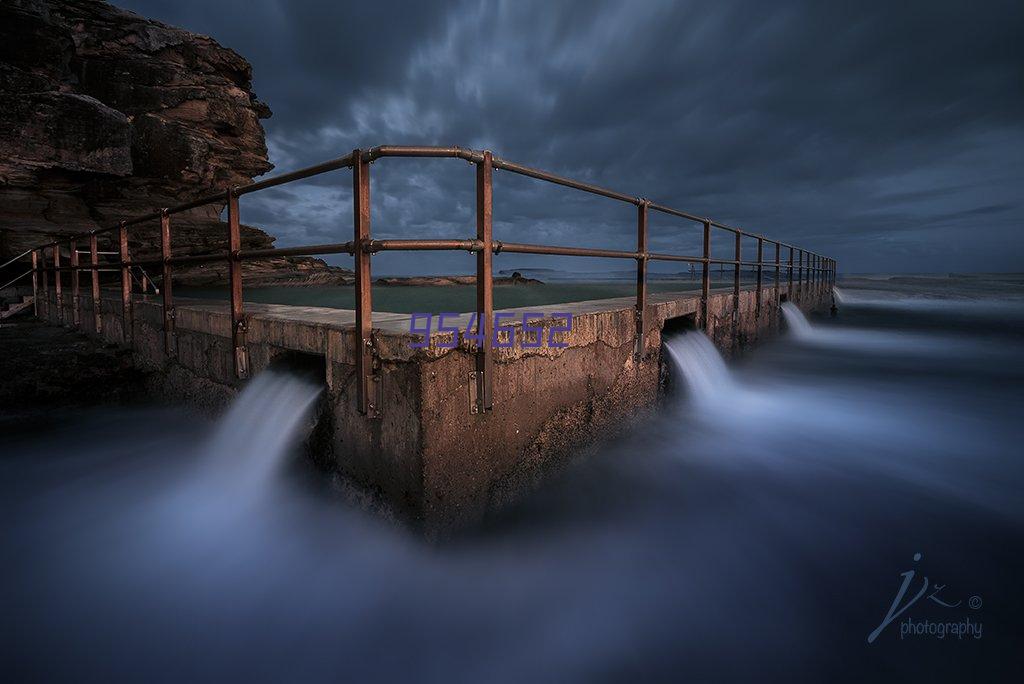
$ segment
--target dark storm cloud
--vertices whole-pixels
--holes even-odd
[[[211,35],[246,56],[254,64],[255,88],[276,113],[266,124],[273,160],[283,171],[375,144],[454,144],[491,148],[504,157],[641,195],[838,256],[846,270],[1019,270],[1023,213],[1018,186],[1024,176],[1023,11],[1019,2],[963,3],[663,2],[269,2],[122,1],[129,9]],[[498,172],[495,182],[495,226],[500,238],[629,248],[634,240],[632,208]],[[463,236],[472,230],[472,170],[460,162],[387,160],[374,166],[374,234]],[[278,233],[283,244],[339,239],[351,229],[349,176],[341,172],[307,185],[249,197],[244,218]],[[653,225],[655,250],[693,253],[698,235],[685,224],[659,218]],[[445,271],[469,268],[466,255],[450,255],[426,268],[423,258],[388,255],[380,264],[388,270]]]

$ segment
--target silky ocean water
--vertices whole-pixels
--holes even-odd
[[[838,317],[803,320],[788,310],[792,331],[727,365],[698,332],[667,340],[671,390],[657,418],[581,459],[518,505],[451,541],[433,545],[347,505],[297,451],[319,391],[315,384],[279,371],[255,379],[219,424],[174,409],[112,410],[66,413],[48,431],[3,436],[0,489],[2,511],[4,668],[13,678],[224,680],[442,680],[450,681],[795,680],[1009,681],[1020,668],[1024,512],[1020,381],[1024,380],[1024,304],[1012,285],[903,277],[844,280]],[[980,637],[959,638],[900,627],[906,621],[981,624]],[[867,638],[884,622],[908,573],[913,572],[899,607],[911,604],[869,643]]]

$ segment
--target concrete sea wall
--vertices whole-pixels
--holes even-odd
[[[464,344],[450,350],[436,346],[445,336],[434,332],[431,347],[413,349],[407,314],[374,313],[374,370],[380,387],[379,415],[371,418],[357,413],[353,311],[247,303],[247,346],[253,375],[283,356],[305,355],[322,363],[327,391],[317,431],[316,455],[400,517],[429,530],[444,530],[478,520],[489,510],[515,499],[529,484],[583,446],[618,433],[649,413],[658,402],[662,378],[662,337],[665,330],[700,326],[699,292],[649,295],[643,349],[636,354],[634,300],[627,298],[558,305],[557,311],[573,313],[572,332],[556,334],[565,347],[495,348],[493,411],[474,413],[474,353]],[[101,328],[96,329],[90,296],[81,297],[78,317],[82,331],[112,343],[129,345],[139,367],[159,371],[153,392],[173,401],[185,401],[214,413],[223,408],[242,386],[234,376],[227,303],[177,299],[174,334],[166,351],[162,308],[157,297],[134,295],[126,329],[118,292],[105,290],[100,304]],[[832,296],[826,287],[795,284],[792,298],[784,283],[763,287],[759,304],[754,288],[741,289],[737,312],[732,291],[712,291],[708,303],[707,333],[723,353],[730,356],[779,331],[779,301],[788,298],[807,312],[829,308]],[[60,314],[51,288],[48,307],[41,301],[40,315],[55,323],[70,324],[74,319],[71,295],[65,290]],[[540,320],[547,337],[554,320]],[[463,317],[457,327],[465,330],[469,318]]]

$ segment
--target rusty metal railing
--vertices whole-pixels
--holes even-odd
[[[733,317],[739,317],[742,266],[756,268],[756,315],[760,317],[764,269],[774,269],[774,287],[782,288],[781,272],[787,271],[787,298],[799,298],[812,287],[822,291],[834,285],[837,265],[833,259],[776,240],[654,202],[496,158],[489,152],[457,147],[382,146],[356,151],[318,165],[239,186],[102,228],[58,240],[31,250],[34,293],[42,283],[45,306],[49,307],[49,273],[53,273],[58,314],[63,317],[61,271],[70,271],[75,309],[73,324],[78,326],[79,271],[90,271],[95,330],[101,329],[98,235],[117,230],[117,268],[121,274],[121,309],[123,338],[128,343],[132,334],[131,268],[153,265],[162,268],[162,304],[165,353],[172,354],[175,345],[172,267],[226,260],[229,266],[231,330],[235,373],[240,380],[249,376],[241,266],[242,261],[285,256],[347,254],[355,257],[355,320],[357,407],[360,413],[373,417],[380,410],[379,383],[373,367],[371,255],[396,250],[458,250],[476,254],[476,310],[480,340],[491,340],[493,320],[493,255],[502,252],[528,254],[634,259],[637,264],[635,318],[637,355],[643,351],[646,332],[647,270],[648,261],[676,261],[702,265],[700,326],[709,327],[710,265],[733,265]],[[496,241],[492,231],[492,177],[494,168],[637,206],[637,247],[635,251],[610,250]],[[460,158],[476,165],[476,236],[472,239],[371,239],[370,164],[384,157]],[[353,196],[353,239],[345,242],[274,249],[242,250],[238,200],[244,195],[344,168],[352,168]],[[171,216],[188,210],[224,202],[227,207],[227,250],[210,254],[173,256],[171,252]],[[699,224],[703,232],[701,256],[648,252],[648,217],[651,210]],[[132,261],[129,250],[128,229],[153,219],[160,222],[161,259]],[[490,343],[480,343],[475,350],[476,413],[492,410],[493,357]],[[711,253],[713,229],[734,234],[733,259],[713,258]],[[743,261],[742,238],[757,239],[756,261]],[[80,238],[89,240],[89,264],[80,264],[77,245]],[[61,266],[60,245],[68,243],[71,265]],[[774,245],[774,260],[764,261],[764,244]],[[788,259],[782,261],[782,249],[788,250]]]

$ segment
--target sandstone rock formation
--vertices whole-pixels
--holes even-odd
[[[5,0],[0,6],[0,262],[56,236],[96,229],[249,181],[271,169],[260,120],[271,113],[251,90],[251,65],[236,53],[209,38],[143,18],[98,0]],[[172,218],[174,253],[206,253],[226,247],[226,225],[219,219],[224,205],[206,207]],[[318,282],[350,282],[350,272],[311,258],[281,258],[244,264],[246,282],[285,282],[314,273]],[[133,227],[130,244],[133,257],[144,259],[159,257],[158,225]],[[187,283],[223,282],[221,263],[175,272],[175,280]],[[243,248],[270,248],[275,239],[256,228],[243,226]]]

